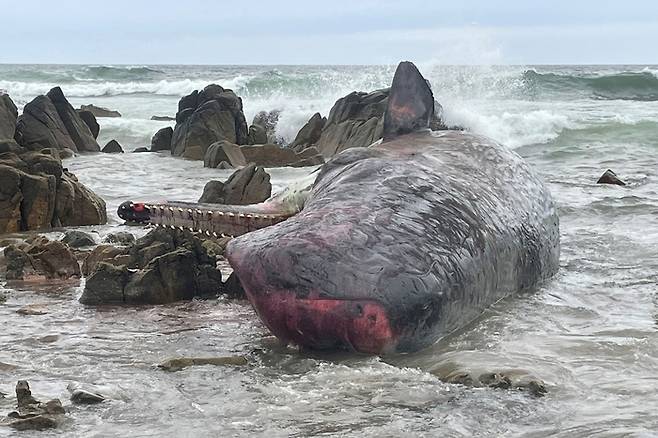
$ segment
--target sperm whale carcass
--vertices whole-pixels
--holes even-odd
[[[260,318],[277,337],[307,347],[321,349],[345,348],[369,354],[416,351],[467,325],[492,304],[509,295],[535,287],[557,271],[559,255],[559,222],[555,206],[545,184],[519,155],[487,137],[456,131],[431,132],[428,128],[435,102],[429,85],[412,63],[402,62],[396,70],[384,119],[384,139],[371,147],[347,149],[323,165],[308,190],[292,191],[293,196],[279,195],[263,203],[250,206],[201,205],[192,203],[122,204],[118,213],[123,219],[190,228],[208,233],[223,233],[240,236],[230,241],[225,253]]]

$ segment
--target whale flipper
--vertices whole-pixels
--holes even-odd
[[[429,85],[412,62],[404,61],[399,64],[396,70],[388,99],[388,105],[384,117],[383,139],[386,141],[401,135],[428,128],[434,112],[434,97]]]

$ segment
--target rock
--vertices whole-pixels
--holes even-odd
[[[161,116],[153,115],[150,120],[157,121],[175,121],[176,119],[175,117],[167,116]]]
[[[113,246],[114,245],[99,245],[87,254],[82,266],[82,271],[83,275],[88,276],[95,271],[101,262],[106,262],[114,266],[118,266],[127,265],[131,260],[125,249]]]
[[[313,145],[319,141],[322,131],[327,121],[326,117],[322,117],[319,113],[315,113],[309,120],[300,130],[290,146],[294,151],[300,152],[308,147]]]
[[[78,151],[83,152],[98,152],[100,148],[86,123],[80,117],[65,97],[60,87],[55,87],[47,93],[47,97],[53,102],[58,114],[63,122]]]
[[[243,356],[227,356],[225,357],[206,357],[208,358],[192,357],[186,358],[186,357],[170,359],[158,365],[159,368],[165,371],[174,372],[179,371],[185,368],[193,366],[202,366],[206,365],[223,366],[243,366],[248,364],[248,360]]]
[[[21,213],[21,204],[23,197],[21,190],[21,178],[22,172],[12,167],[6,165],[2,165],[2,161],[0,161],[0,233],[10,233],[22,230]]]
[[[154,152],[166,150],[169,151],[171,150],[171,143],[173,132],[173,128],[167,127],[163,128],[156,132],[151,141],[151,151]]]
[[[48,313],[47,307],[42,304],[32,304],[21,307],[15,312],[20,315],[29,316],[35,316],[44,315]]]
[[[88,111],[92,113],[95,117],[100,118],[104,117],[109,118],[114,118],[123,116],[117,111],[108,109],[103,107],[99,107],[92,104],[88,105],[81,105],[80,111]]]
[[[230,164],[233,167],[242,167],[247,164],[246,160],[239,146],[224,140],[213,143],[208,149],[204,157],[204,167],[215,168],[223,162]]]
[[[120,144],[115,140],[113,139],[106,144],[101,151],[101,152],[106,153],[124,153],[124,151]]]
[[[22,154],[27,150],[20,146],[15,140],[11,139],[0,139],[0,154],[7,153]]]
[[[55,216],[53,220],[53,226],[79,226],[105,224],[107,220],[106,204],[99,196],[78,182],[76,177],[71,173],[64,171],[57,188],[55,208]]]
[[[41,403],[33,397],[31,391],[29,384],[26,380],[21,380],[17,382],[15,393],[16,391],[17,403],[19,407],[21,407],[33,404]]]
[[[253,163],[260,166],[267,167],[284,167],[286,166],[301,167],[305,165],[315,165],[324,163],[324,159],[321,155],[317,154],[311,158],[308,152],[303,155],[296,153],[293,149],[287,148],[274,144],[265,144],[263,145],[241,146],[240,148],[247,162]],[[313,151],[318,152],[314,148]]]
[[[619,179],[613,170],[607,169],[602,176],[598,179],[597,184],[608,184],[615,185],[624,186],[627,184],[626,183]]]
[[[71,394],[71,401],[75,404],[97,404],[102,402],[106,399],[100,394],[80,389],[76,389]]]
[[[251,126],[260,126],[264,131],[266,141],[253,143],[253,144],[276,143],[281,143],[281,140],[276,135],[276,126],[280,117],[281,111],[276,109],[269,111],[261,111],[255,115]]]
[[[134,243],[135,239],[134,235],[128,232],[120,231],[121,232],[116,232],[108,234],[105,238],[104,242],[115,244],[118,244],[124,246],[128,246]]]
[[[209,85],[200,92],[196,91],[189,95],[182,98],[179,103],[179,110],[176,116],[176,125],[172,137],[172,155],[177,156],[184,156],[188,158],[199,159],[203,158],[209,146],[217,141],[224,140],[237,144],[246,144],[248,134],[246,123],[242,109],[242,101],[233,91],[224,89],[217,85]],[[193,153],[187,152],[189,148],[197,148]]]
[[[224,285],[224,292],[229,298],[234,299],[247,299],[246,293],[242,286],[240,280],[234,272],[229,275],[229,277]]]
[[[76,230],[72,230],[66,232],[60,241],[66,244],[72,248],[77,248],[96,245],[96,243],[93,237],[89,234],[81,231]]]
[[[17,430],[43,430],[57,427],[62,420],[65,412],[60,400],[55,399],[42,403],[35,399],[32,395],[27,381],[22,380],[17,383],[16,391],[18,411],[11,412],[8,416],[9,421],[4,424]]]
[[[264,169],[253,164],[249,165],[233,173],[224,184],[218,181],[210,181],[204,188],[204,192],[198,202],[203,203],[230,204],[239,205],[244,205],[262,202],[270,197],[272,188],[270,181],[270,177]]]
[[[51,227],[55,209],[57,181],[55,177],[51,175],[33,175],[25,173],[21,175],[21,190],[23,198],[21,202],[21,229],[30,230],[43,229],[47,229]]]
[[[150,152],[148,148],[144,147],[138,147],[131,152],[136,153]]]
[[[100,131],[100,127],[94,114],[90,111],[82,110],[77,110],[78,114],[81,119],[88,127],[94,138],[96,140]]]
[[[100,261],[87,280],[83,294],[80,300],[83,304],[161,304],[198,297],[215,296],[222,291],[221,272],[216,269],[216,258],[209,255],[199,238],[186,231],[172,230],[157,228],[136,241],[134,245],[106,262]],[[111,265],[121,257],[125,265],[117,266]]]
[[[18,114],[17,107],[9,96],[10,95],[5,94],[0,91],[0,140],[10,139],[14,138]]]
[[[225,161],[221,161],[217,166],[216,168],[219,169],[223,170],[234,169],[234,166],[233,166],[229,163]]]
[[[259,125],[251,125],[248,131],[247,144],[250,145],[259,144],[263,144],[268,143],[268,139],[267,134],[265,128]]]
[[[31,256],[14,244],[7,246],[4,250],[4,255],[7,261],[6,274],[5,276],[7,280],[23,280],[26,276],[35,274],[36,272],[35,262]]]
[[[202,160],[205,154],[203,148],[200,146],[188,146],[186,150],[183,152],[182,157],[185,158],[192,160]]]
[[[77,260],[74,254],[68,246],[59,241],[50,241],[45,238],[37,238],[26,248],[26,253],[31,256],[35,263],[37,271],[44,274],[48,278],[68,279],[68,278],[81,276],[81,270]]]

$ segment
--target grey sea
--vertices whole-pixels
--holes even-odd
[[[247,303],[218,299],[159,306],[90,308],[77,303],[84,283],[22,284],[0,282],[0,293],[8,297],[0,307],[0,362],[17,366],[0,368],[0,392],[11,393],[17,379],[27,379],[39,397],[68,399],[67,385],[97,385],[111,400],[92,407],[70,407],[69,420],[57,432],[40,432],[38,436],[104,437],[329,436],[532,436],[658,436],[658,66],[446,66],[418,64],[444,108],[445,121],[506,144],[532,164],[546,180],[558,204],[561,221],[562,259],[559,274],[537,290],[499,302],[468,328],[419,353],[383,358],[347,354],[317,355],[277,344]],[[128,150],[147,145],[155,131],[174,122],[151,121],[151,116],[174,116],[180,97],[213,82],[234,90],[242,99],[248,121],[260,110],[281,110],[276,136],[289,143],[314,111],[326,116],[336,100],[352,91],[369,91],[389,86],[395,66],[134,66],[0,65],[0,86],[21,106],[58,84],[74,106],[90,103],[120,111],[122,118],[100,118],[100,146],[114,138]],[[124,199],[197,200],[207,180],[227,178],[229,171],[203,168],[202,163],[158,154],[83,155],[65,160],[65,165],[108,203],[109,224],[82,228],[101,237],[124,226],[114,212]],[[545,380],[549,392],[541,399],[524,392],[446,384],[437,376],[443,369],[519,369]],[[245,367],[193,367],[173,374],[158,370],[154,365],[170,357],[248,355],[251,364]],[[275,189],[310,173],[310,169],[270,169]],[[597,178],[610,167],[628,184],[623,186],[596,185]],[[20,316],[15,310],[35,302],[49,309],[46,315]],[[1,427],[0,437],[28,435]],[[11,402],[0,398],[0,412],[10,412]]]

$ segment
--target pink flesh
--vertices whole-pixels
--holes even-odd
[[[263,321],[274,334],[281,339],[312,348],[326,348],[345,347],[362,353],[379,354],[395,350],[396,338],[384,309],[380,304],[367,300],[307,299],[298,298],[291,291],[281,291],[259,294],[255,296],[247,291],[249,298]]]

